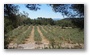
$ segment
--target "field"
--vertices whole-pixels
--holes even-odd
[[[67,27],[62,29],[60,26],[56,26],[44,25],[39,25],[35,26],[37,25],[33,25],[27,26],[29,25],[24,25],[20,26],[12,31],[11,31],[4,36],[8,36],[7,40],[8,40],[9,43],[8,46],[9,49],[74,49],[78,48],[76,49],[84,48],[84,31],[77,29],[79,28],[75,28]]]

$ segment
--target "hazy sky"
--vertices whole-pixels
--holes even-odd
[[[41,4],[40,8],[42,9],[36,11],[32,11],[27,8],[26,8],[24,4],[16,4],[20,6],[20,10],[19,8],[20,12],[26,11],[25,12],[29,13],[29,17],[33,19],[34,18],[40,17],[53,18],[61,18],[62,20],[63,16],[60,14],[62,13],[55,13],[50,6],[45,4]]]

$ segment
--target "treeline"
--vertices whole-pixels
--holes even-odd
[[[67,27],[77,28],[84,29],[84,18],[67,18],[60,20],[56,21],[56,25],[58,25],[62,27],[62,28]]]
[[[30,25],[55,25],[54,20],[51,18],[45,18],[39,17],[36,19],[30,19],[30,22],[27,23]]]
[[[51,18],[45,18],[39,17],[36,19],[32,19],[28,17],[28,13],[24,11],[22,12],[24,13],[19,12],[19,10],[18,6],[11,4],[4,4],[4,33],[7,33],[15,28],[19,27],[17,26],[26,25],[58,25],[62,27],[62,28],[65,27],[77,27],[81,29],[85,28],[84,27],[84,18],[67,18],[60,20],[58,20],[56,21]]]
[[[26,25],[58,25],[62,27],[62,28],[65,27],[77,27],[81,29],[85,28],[84,27],[84,18],[67,18],[60,20],[58,20],[56,21],[51,18],[45,18],[39,17],[36,19],[32,19],[28,17],[28,13],[24,11],[22,12],[24,13],[20,13],[18,7],[18,6],[11,4],[5,4],[4,7],[4,33],[7,33],[15,28],[19,27],[17,26]]]
[[[21,13],[16,15],[15,13],[15,15],[10,17],[8,16],[4,16],[4,30],[5,28],[4,33],[6,33],[14,29],[14,28],[18,28],[17,27],[25,24],[29,24],[27,23],[30,22],[30,18],[28,18],[25,14]]]
[[[63,28],[66,27],[77,27],[81,29],[85,28],[84,27],[84,18],[70,18],[72,19],[68,18],[60,20],[58,20],[56,21],[51,18],[45,18],[39,17],[36,19],[32,19],[28,17],[28,13],[24,11],[22,12],[24,13],[19,12],[19,10],[18,6],[11,4],[4,4],[4,34],[6,34],[19,26],[24,25],[57,25]],[[9,44],[8,37],[4,35],[5,40],[4,41],[4,45],[5,43],[4,48],[7,48],[8,42]],[[34,15],[34,14],[33,13],[33,15]]]
[[[27,23],[23,23],[23,24],[27,25],[28,23],[29,25],[57,25],[61,27],[64,28],[64,27],[80,28],[80,29],[84,29],[84,18],[65,18],[66,19],[58,20],[56,21],[51,18],[42,18],[42,17],[39,17],[37,19],[31,19],[29,18],[29,19],[27,19],[27,21],[26,21]],[[28,21],[28,22],[27,22]]]
[[[75,28],[76,27],[82,29],[84,29],[84,18],[67,18],[60,20],[58,20],[56,21],[51,18],[45,18],[39,17],[36,19],[32,19],[28,17],[24,14],[20,15],[22,14],[18,14],[17,16],[16,14],[16,20],[11,21],[11,19],[10,21],[8,16],[5,16],[5,20],[4,18],[5,22],[4,20],[5,28],[4,26],[5,30],[5,34],[6,33],[14,29],[15,28],[19,27],[17,26],[26,25],[57,25],[63,28],[66,27],[70,27]]]

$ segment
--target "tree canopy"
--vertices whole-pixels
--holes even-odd
[[[41,17],[37,17],[37,19],[32,19],[29,17],[27,16],[30,15],[26,12],[24,10],[21,14],[21,12],[19,12],[19,6],[18,6],[14,4],[4,4],[4,34],[6,34],[19,26],[24,25],[57,25],[63,28],[64,27],[76,27],[82,29],[84,29],[84,19],[83,18],[81,19],[82,18],[78,19],[80,18],[76,19],[77,18],[73,19],[75,18],[71,19],[69,18],[56,21],[49,17],[50,18]],[[84,17],[84,5],[82,4],[48,4],[52,7],[53,11],[62,13],[63,16],[67,15],[65,16],[71,16],[69,17],[74,16],[72,17],[77,16]],[[40,4],[26,4],[25,6],[30,10],[35,11],[40,10],[40,6],[39,8]],[[7,48],[8,42],[9,44],[8,38],[9,37],[4,35],[5,39],[4,43],[5,42],[4,44],[6,45],[3,47]],[[69,11],[72,11],[69,9],[71,9],[77,13],[75,14],[76,13],[72,14],[74,13]]]
[[[64,15],[65,15],[69,17],[76,17],[74,16],[83,17],[84,15],[84,4],[50,4],[50,5],[55,12],[61,12],[63,16]]]
[[[78,17],[76,16],[80,17],[84,17],[84,4],[46,4],[51,6],[53,11],[56,12],[60,12],[63,16],[74,17]],[[40,7],[40,4],[26,4],[26,6],[28,9],[36,11],[40,9],[39,5]]]
[[[30,10],[36,11],[40,9],[39,5],[40,7],[40,4],[26,4],[26,7]]]

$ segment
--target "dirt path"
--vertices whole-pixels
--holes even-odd
[[[32,29],[32,30],[28,39],[26,39],[25,44],[19,44],[17,49],[41,49],[47,47],[49,47],[49,39],[48,41],[40,30],[38,26],[37,27],[38,33],[39,31],[40,36],[42,39],[41,43],[43,44],[38,44],[34,43],[37,41],[34,41],[34,25]],[[16,46],[18,45],[16,44],[15,44]],[[23,33],[24,33],[24,32],[23,31]]]
[[[17,38],[15,38],[9,43],[8,48],[17,48],[17,43],[14,42],[17,41]],[[29,26],[26,31],[22,32],[23,34],[31,27]]]
[[[27,43],[25,44],[32,42],[34,42],[34,25],[31,32],[31,33],[28,39],[27,38],[25,43]]]
[[[26,39],[25,44],[19,44],[18,47],[19,45],[18,49],[35,49],[36,45],[35,47],[34,35],[34,25],[32,29],[32,30],[28,39]]]
[[[26,44],[19,44],[19,48],[22,49],[43,49],[41,48],[50,47],[48,46],[49,42],[45,37],[45,35],[44,37],[38,26],[37,27],[38,33],[39,31],[40,36],[42,39],[41,43],[43,44],[36,44],[37,41],[34,41],[34,26],[33,26],[30,36],[25,43]]]
[[[37,29],[39,33],[41,38],[42,38],[42,42],[44,45],[48,45],[49,43],[49,39],[48,41],[44,35],[43,35],[38,26],[37,25]]]
[[[19,44],[19,48],[17,49],[41,49],[45,47],[46,46],[48,46],[44,44],[47,44],[46,40],[44,40],[45,38],[42,40],[46,43],[42,44],[36,44],[37,41],[34,41],[34,25],[31,32],[31,33],[29,37],[26,41],[25,44]],[[43,43],[43,42],[42,41],[42,43]]]
[[[43,26],[40,27],[43,29],[47,34],[47,32],[43,27]]]

